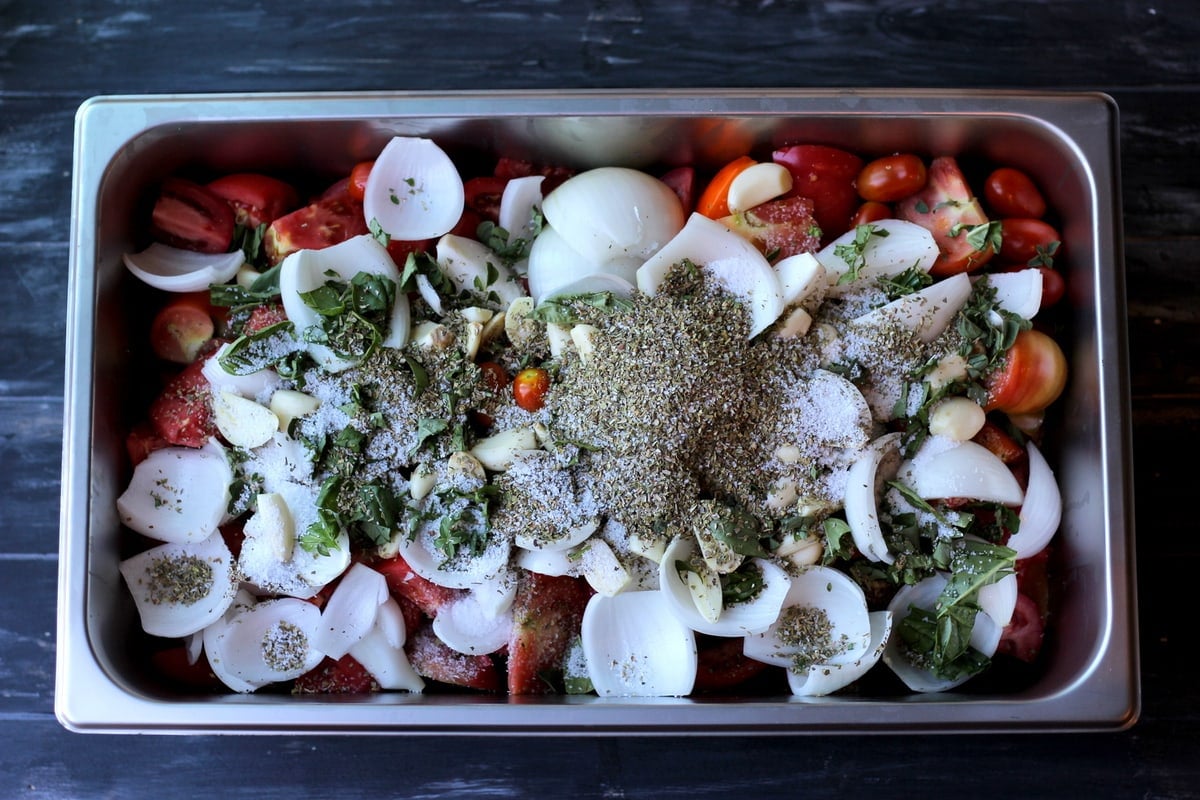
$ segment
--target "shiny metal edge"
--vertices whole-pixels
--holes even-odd
[[[1118,730],[1134,725],[1140,710],[1133,552],[1132,488],[1121,218],[1119,206],[1116,105],[1099,93],[907,90],[729,90],[709,91],[640,91],[136,95],[97,97],[82,104],[77,116],[73,182],[61,515],[56,716],[73,731],[184,733],[463,733],[546,734],[811,733]],[[91,205],[108,162],[123,145],[148,128],[173,122],[426,117],[609,115],[774,115],[790,113],[838,115],[1013,115],[1037,119],[1076,143],[1095,172],[1097,217],[1112,224],[1095,232],[1097,253],[1108,252],[1112,260],[1094,271],[1098,313],[1116,322],[1103,336],[1100,365],[1110,578],[1113,617],[1099,662],[1065,693],[1034,703],[990,698],[921,698],[902,702],[848,700],[717,703],[687,700],[590,702],[424,702],[373,704],[298,702],[295,698],[235,697],[208,702],[160,702],[124,690],[100,665],[88,639],[87,611],[80,588],[87,579],[87,554],[92,364],[86,359],[92,343],[94,276],[89,256],[95,245],[95,210]],[[847,707],[859,709],[854,722],[846,722]],[[394,720],[398,706],[405,707],[403,724]]]

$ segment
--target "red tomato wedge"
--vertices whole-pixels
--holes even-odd
[[[156,355],[166,360],[182,364],[188,364],[195,360],[202,348],[213,338],[215,330],[214,311],[209,302],[209,295],[207,291],[180,294],[172,298],[156,315],[151,323],[150,342]]]
[[[730,214],[728,199],[729,190],[736,176],[758,162],[748,156],[741,156],[726,164],[716,173],[706,186],[696,203],[696,212],[713,219],[720,219]]]
[[[299,194],[292,185],[273,177],[257,173],[236,173],[221,177],[206,185],[209,190],[226,201],[233,209],[236,223],[252,228],[268,223],[299,206]]]
[[[502,196],[509,179],[492,176],[482,176],[469,179],[464,183],[465,207],[479,214],[482,219],[497,223],[499,219],[499,213]]]
[[[132,466],[139,464],[152,452],[170,446],[169,442],[157,432],[156,428],[148,421],[142,421],[135,425],[126,436],[126,450]]]
[[[726,217],[722,221],[755,243],[760,250],[774,260],[785,258],[802,252],[814,252],[820,248],[821,229],[814,216],[814,202],[806,197],[786,197],[766,202],[739,214]]]
[[[298,694],[350,694],[380,691],[379,685],[367,670],[350,655],[344,655],[340,659],[324,658],[317,667],[296,679],[293,685],[293,693]]]
[[[579,633],[585,607],[593,593],[586,581],[568,576],[554,577],[528,572],[520,576],[513,606],[513,632],[508,647],[508,690],[511,695],[553,693],[555,689],[547,677],[561,674],[564,657],[571,643]]]
[[[235,214],[226,201],[205,187],[181,178],[173,177],[165,180],[152,211],[151,226],[154,237],[163,243],[185,249],[208,253],[222,253],[229,250],[235,230]]]
[[[490,657],[485,655],[467,655],[456,652],[440,641],[429,626],[425,625],[413,631],[409,631],[405,649],[413,669],[424,678],[442,683],[488,692],[499,691],[502,687],[500,672]]]
[[[149,409],[149,418],[157,434],[170,444],[198,448],[204,446],[217,432],[212,409],[210,384],[202,372],[204,358],[197,358],[169,381]]]
[[[863,166],[863,160],[853,153],[837,148],[822,145],[798,144],[777,149],[772,155],[774,161],[785,166],[793,177],[793,186],[787,196],[806,197],[813,201],[815,218],[821,229],[822,242],[827,243],[848,230],[851,218],[860,201],[855,182]]]
[[[898,203],[896,209],[897,217],[923,226],[932,233],[941,252],[930,271],[936,278],[979,269],[995,255],[994,247],[986,244],[981,248],[976,247],[970,235],[970,229],[990,222],[972,193],[954,157],[943,156],[933,159],[928,169],[927,183],[922,191]]]
[[[746,657],[743,652],[743,638],[716,638],[700,645],[698,652],[698,668],[694,688],[696,692],[711,691],[732,688],[762,673],[768,667],[765,663]]]
[[[1042,411],[1057,399],[1064,389],[1067,381],[1067,360],[1059,345],[1048,335],[1035,329],[1020,331],[1006,356],[1004,365],[989,376],[986,382],[987,396],[985,411],[999,410],[1009,414],[1028,414]]]
[[[346,190],[349,180],[338,183],[313,203],[276,219],[268,226],[263,242],[263,250],[270,264],[277,264],[292,252],[303,249],[321,249],[369,232],[364,216],[362,204],[351,197]]]
[[[398,598],[405,598],[413,603],[428,617],[435,617],[442,606],[459,598],[461,591],[437,585],[417,574],[402,557],[398,555],[369,565],[374,569],[384,575],[390,592]]]

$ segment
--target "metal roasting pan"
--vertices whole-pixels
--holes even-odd
[[[1106,95],[1062,91],[746,90],[169,95],[96,97],[79,107],[75,128],[61,517],[56,713],[64,727],[80,732],[173,733],[717,734],[1103,731],[1133,726],[1140,709],[1135,596],[1130,421],[1116,105]],[[690,163],[710,168],[743,153],[795,142],[833,144],[873,157],[899,151],[957,155],[963,164],[1008,164],[1035,174],[1059,220],[1069,289],[1060,337],[1071,366],[1070,384],[1050,419],[1045,447],[1061,483],[1065,509],[1053,562],[1055,609],[1042,660],[1031,673],[933,696],[871,690],[817,699],[767,696],[684,699],[514,698],[446,694],[321,697],[274,694],[187,695],[163,686],[146,667],[146,640],[116,566],[128,546],[113,505],[130,474],[123,437],[148,404],[145,326],[156,299],[122,267],[121,253],[144,246],[148,206],[157,182],[172,172],[204,176],[245,169],[334,181],[397,134],[433,137],[457,158],[530,157],[580,168],[609,164],[661,168]]]

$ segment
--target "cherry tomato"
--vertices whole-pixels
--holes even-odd
[[[503,391],[508,384],[509,380],[507,372],[502,365],[494,361],[479,362],[478,366],[481,371],[483,383],[491,392],[496,393]]]
[[[225,200],[203,186],[181,178],[172,177],[165,180],[152,211],[151,222],[154,237],[167,244],[185,249],[208,253],[222,253],[229,249],[235,231],[235,216],[233,210]]]
[[[545,369],[532,367],[521,370],[513,379],[512,388],[514,398],[517,405],[526,411],[535,412],[543,407],[550,384],[549,374]]]
[[[220,177],[206,185],[208,189],[225,200],[233,208],[236,223],[255,229],[262,224],[268,224],[280,216],[296,208],[300,203],[298,193],[292,185],[270,176],[256,173],[238,173]]]
[[[1030,329],[1017,334],[1015,342],[1006,355],[1004,365],[987,377],[986,386],[987,392],[986,411],[998,410],[1010,414],[1027,414],[1042,411],[1054,402],[1065,388],[1067,377],[1067,362],[1063,352],[1055,340],[1041,331]]]
[[[1002,167],[993,171],[987,178],[984,185],[984,199],[989,209],[999,217],[1041,218],[1045,215],[1047,208],[1046,202],[1034,182],[1026,173],[1011,167]]]
[[[321,249],[369,232],[363,213],[362,204],[351,197],[348,192],[348,179],[336,184],[313,203],[276,219],[269,225],[263,240],[263,250],[270,264],[277,264],[290,253],[303,249]]]
[[[207,291],[182,294],[172,298],[154,317],[150,330],[150,343],[156,355],[166,360],[182,364],[188,364],[195,360],[199,352],[213,337],[215,330],[215,323]]]
[[[860,205],[852,217],[850,223],[850,229],[855,228],[859,225],[866,224],[893,217],[893,209],[885,203],[874,201],[867,201]]]
[[[977,270],[995,255],[994,247],[988,244],[978,249],[969,234],[977,226],[990,223],[977,200],[973,195],[954,157],[945,156],[933,159],[927,170],[926,187],[918,193],[899,202],[896,208],[896,217],[924,226],[932,233],[939,248],[939,255],[930,271],[935,277],[946,277],[957,273]]]
[[[870,162],[860,171],[856,182],[858,193],[864,200],[885,203],[898,201],[914,194],[924,188],[927,180],[927,170],[924,162],[920,157],[910,154],[897,154],[880,158]]]
[[[729,189],[734,179],[741,173],[758,162],[748,156],[741,156],[726,164],[716,173],[706,186],[696,203],[696,211],[704,216],[714,219],[720,219],[730,215],[728,200]]]
[[[360,202],[364,199],[367,180],[375,161],[363,161],[355,165],[350,172],[347,191],[350,196]]]
[[[467,180],[464,185],[465,201],[465,207],[478,213],[481,217],[494,223],[498,222],[501,199],[509,179],[490,176],[482,176]]]
[[[696,180],[694,168],[689,166],[674,168],[661,176],[661,180],[674,191],[680,200],[685,216],[690,214],[694,210],[695,204]]]
[[[1022,264],[1026,264],[1039,258],[1038,248],[1045,250],[1061,240],[1061,236],[1055,228],[1042,220],[1031,218],[1006,218],[1001,220],[1002,232],[1001,258],[1006,261]]]
[[[859,203],[859,198],[854,182],[863,166],[863,160],[854,154],[834,147],[801,144],[783,147],[773,152],[772,160],[787,167],[793,178],[793,186],[787,196],[807,197],[814,202],[814,215],[821,230],[822,243],[826,243],[849,230],[850,219]]]

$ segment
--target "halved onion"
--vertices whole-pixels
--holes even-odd
[[[454,601],[440,607],[432,623],[434,632],[442,642],[455,651],[469,655],[481,655],[495,652],[509,643],[513,626],[513,618],[511,607],[498,614],[492,614],[482,605],[473,591],[463,594]]]
[[[241,251],[213,254],[203,253],[172,247],[158,242],[137,253],[125,253],[122,260],[130,272],[149,285],[160,290],[174,292],[189,292],[205,290],[214,284],[223,284],[231,280],[246,261]]]
[[[1019,514],[1020,521],[1019,530],[1008,539],[1006,546],[1015,550],[1018,559],[1030,557],[1041,551],[1055,534],[1061,521],[1062,509],[1062,499],[1060,490],[1052,470],[1038,448],[1031,441],[1026,444],[1029,466],[1028,482]]]
[[[119,569],[134,599],[144,630],[151,635],[174,638],[196,633],[219,619],[232,603],[237,590],[232,555],[219,532],[214,532],[206,539],[196,542],[165,543],[120,562]]]
[[[217,528],[224,516],[229,502],[229,491],[233,478],[232,470],[226,458],[219,450],[207,448],[168,447],[152,452],[135,467],[130,483],[117,500],[117,507],[122,523],[137,532],[154,539],[166,542],[197,542],[208,538]]]
[[[669,606],[665,594],[655,591],[632,591],[611,596],[596,594],[590,599],[583,615],[581,637],[589,675],[596,691],[601,697],[656,696],[682,696],[690,693],[694,685],[698,662],[695,636],[692,630],[681,622]]]
[[[438,239],[435,249],[438,266],[459,292],[467,292],[484,296],[494,291],[503,305],[507,306],[524,295],[524,289],[511,269],[488,247],[477,240],[455,234],[447,234]]]
[[[288,318],[294,325],[296,337],[302,341],[305,329],[320,325],[320,315],[304,301],[301,295],[324,285],[330,271],[347,282],[360,272],[383,276],[399,283],[400,275],[386,248],[367,233],[319,250],[300,250],[288,255],[280,265],[279,279],[281,299]],[[389,327],[382,342],[383,347],[402,348],[409,339],[411,320],[407,295],[398,291],[395,296]],[[331,372],[340,371],[354,365],[353,361],[341,358],[325,345],[309,343],[306,349],[322,367]]]
[[[845,516],[857,548],[870,560],[891,563],[895,559],[889,552],[878,520],[878,503],[881,465],[886,465],[883,479],[889,479],[894,472],[901,434],[894,432],[879,437],[863,450],[847,473],[844,500]]]
[[[925,343],[932,342],[945,331],[970,296],[971,282],[965,273],[959,273],[931,285],[922,290],[902,297],[854,319],[853,324],[863,326],[876,326],[890,323],[897,324],[911,331]]]
[[[972,676],[966,675],[951,679],[937,677],[927,669],[912,663],[901,637],[892,635],[881,657],[888,666],[911,690],[924,693],[945,691],[956,687],[967,681]],[[888,607],[898,623],[910,614],[910,606],[931,612],[948,580],[944,574],[935,574],[915,584],[902,587],[893,598]],[[969,641],[972,648],[989,658],[996,652],[1002,629],[986,612],[980,612],[976,614]]]
[[[654,254],[679,232],[684,222],[683,210],[678,197],[666,184],[649,174],[625,167],[600,167],[576,174],[561,184],[545,197],[542,207],[546,220],[563,239],[592,266],[601,266],[614,259],[626,257],[644,261]]]
[[[659,584],[669,609],[687,627],[697,632],[724,637],[738,637],[763,632],[776,620],[790,588],[790,578],[780,567],[765,559],[755,558],[750,561],[761,571],[763,585],[759,593],[748,601],[724,607],[716,621],[712,623],[701,614],[692,598],[692,593],[676,565],[677,562],[689,563],[696,552],[696,544],[691,538],[681,536],[674,539],[667,548],[659,564]]]
[[[407,633],[402,611],[396,601],[391,597],[379,607],[374,624],[367,634],[350,648],[349,655],[361,664],[384,690],[404,690],[415,693],[423,691],[424,681],[412,667],[403,648]]]
[[[867,652],[855,661],[844,664],[813,664],[807,670],[787,669],[788,683],[793,695],[801,697],[814,697],[828,695],[845,687],[862,677],[878,663],[891,636],[893,617],[890,611],[876,611],[869,614],[871,636]]]
[[[742,302],[750,312],[751,320],[749,336],[753,337],[764,330],[780,316],[784,308],[783,293],[779,277],[771,265],[753,243],[720,223],[694,212],[678,234],[637,270],[637,287],[645,294],[654,295],[673,267],[686,259],[700,267],[719,285]]]
[[[376,159],[365,186],[363,202],[364,216],[369,226],[373,221],[393,239],[412,241],[437,238],[453,228],[461,216],[465,198],[463,181],[450,157],[432,140],[419,137],[396,136],[388,142]]]
[[[865,595],[860,586],[844,572],[829,567],[813,566],[794,576],[777,619],[761,634],[746,636],[743,649],[747,657],[766,663],[791,668],[799,658],[823,665],[853,664],[867,652],[871,637],[870,623]],[[790,616],[810,613],[823,617],[815,626],[789,624]],[[820,653],[818,658],[811,658],[812,653]]]
[[[913,267],[928,272],[938,256],[938,248],[931,233],[925,228],[912,222],[896,219],[883,219],[870,224],[887,235],[874,234],[867,239],[861,250],[864,263],[857,273],[859,281],[894,275]],[[825,268],[832,295],[846,290],[853,282],[839,285],[839,279],[850,271],[850,265],[838,254],[841,247],[853,246],[858,231],[854,229],[843,234],[820,250],[815,256]]]
[[[386,580],[382,574],[361,563],[355,563],[344,573],[321,613],[321,623],[316,633],[313,645],[332,658],[337,659],[347,654],[354,644],[364,638],[374,625],[379,609],[390,597]]]
[[[313,645],[322,614],[315,604],[294,598],[265,599],[249,606],[235,606],[229,615],[205,629],[204,645],[212,672],[233,691],[249,692],[272,683],[294,679],[316,667],[325,655]]]
[[[910,487],[923,499],[966,498],[1012,506],[1021,506],[1024,494],[1012,472],[995,454],[973,441],[953,442],[942,437],[930,436],[911,460],[902,463],[898,472],[898,479]],[[952,446],[946,447],[948,440]]]

